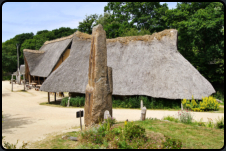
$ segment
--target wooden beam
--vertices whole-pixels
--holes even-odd
[[[12,84],[11,90],[13,93],[13,79],[11,79],[11,86]]]
[[[31,82],[31,77],[29,73],[28,77],[29,75],[29,85]]]
[[[56,101],[56,91],[55,93],[55,103]]]
[[[24,87],[24,92],[25,90],[25,81],[26,83],[25,79],[25,75],[23,74]]]
[[[38,76],[38,84],[40,84],[40,81]]]
[[[50,103],[50,95],[48,91],[48,103]]]

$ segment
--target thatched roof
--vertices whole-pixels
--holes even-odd
[[[56,64],[60,58],[62,54],[66,49],[72,40],[73,35],[51,41],[49,41],[45,42],[43,46],[38,50],[32,50],[24,49],[24,56],[25,56],[28,63],[30,73],[32,76],[47,77],[52,71]]]
[[[127,37],[121,37],[107,40],[107,66],[112,67],[113,85],[113,95],[145,95],[160,98],[181,99],[185,98],[190,100],[193,94],[195,99],[200,99],[205,96],[208,96],[215,92],[213,86],[177,51],[177,30],[171,29],[150,35]],[[71,50],[69,57],[62,63],[60,67],[51,74],[42,85],[40,90],[51,92],[74,92],[85,93],[85,89],[88,82],[88,68],[91,40],[90,42],[91,35],[83,34],[80,32],[76,32],[73,38]]]
[[[20,65],[20,72],[21,76],[23,74],[25,74],[25,65]]]
[[[12,75],[15,76],[17,75],[17,70],[15,73],[14,71]]]

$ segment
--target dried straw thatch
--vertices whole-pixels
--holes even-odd
[[[208,96],[215,92],[213,86],[177,51],[177,30],[171,29],[150,35],[127,37],[121,37],[107,40],[107,66],[112,67],[113,85],[113,95],[145,95],[158,98],[183,99],[183,98],[190,99],[193,95],[195,99],[200,99],[205,96]],[[88,82],[88,69],[90,50],[90,36],[85,34],[76,32],[73,38],[70,56],[62,63],[60,67],[53,72],[42,85],[41,90],[51,92],[72,92],[85,93],[85,89]]]
[[[51,73],[56,64],[60,58],[62,54],[66,49],[72,40],[73,39],[71,39],[73,35],[66,37],[51,41],[46,42],[40,49],[41,50],[32,50],[24,49],[24,55],[28,63],[30,74],[31,75],[33,76],[46,77]]]
[[[17,70],[15,73],[14,71],[12,75],[15,76],[17,75]]]
[[[45,42],[44,45],[51,43],[62,41],[67,39],[71,39],[72,38],[74,34],[71,35],[66,37],[59,38],[54,40],[48,41]]]
[[[20,65],[20,72],[21,76],[23,74],[25,74],[25,65]]]

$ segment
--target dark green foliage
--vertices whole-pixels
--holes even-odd
[[[11,80],[11,76],[4,76],[3,75],[2,80]]]
[[[193,2],[185,3],[181,2],[183,3],[178,3],[177,8],[172,10],[167,10],[161,18],[166,21],[167,25],[178,30],[178,49],[183,56],[206,78],[211,82],[215,82],[224,83],[224,29],[224,7],[222,3],[218,2]]]
[[[140,108],[140,101],[143,100],[143,106],[146,106],[147,109],[180,109],[180,106],[181,100],[177,100],[163,99],[155,98],[144,96],[127,96],[123,98],[125,99],[120,99],[113,96],[112,99],[112,107],[115,108]],[[81,97],[77,96],[78,97],[72,98],[70,100],[70,106],[81,107],[85,105],[85,97]],[[60,105],[63,106],[67,106],[68,98],[69,97],[64,97],[66,98],[63,98]]]
[[[72,106],[81,107],[85,105],[85,99],[86,98],[82,97],[76,96],[78,97],[72,98],[70,100],[70,106]]]
[[[164,141],[163,144],[163,149],[181,149],[182,145],[182,142],[181,141],[176,139],[172,139],[164,135],[164,136],[166,139],[165,143]]]
[[[145,136],[145,129],[139,125],[133,125],[127,128],[126,129],[125,134],[126,138],[130,140],[134,138],[143,137]]]
[[[224,91],[217,91],[213,96],[217,99],[218,99],[222,101],[224,104]]]
[[[224,129],[224,118],[223,117],[221,118],[218,117],[218,119],[216,121],[215,127],[219,129]]]
[[[47,41],[63,37],[68,36],[74,33],[78,29],[73,29],[62,27],[61,28],[50,31],[46,30],[38,31],[36,35],[35,35],[32,33],[25,33],[17,35],[15,37],[8,40],[2,43],[2,71],[3,73],[8,72],[15,72],[17,69],[17,49],[16,45],[17,43],[20,44],[19,49],[19,65],[24,64],[23,48],[24,49],[26,49],[39,50],[44,43],[46,41]]]
[[[143,106],[144,106],[148,109],[180,109],[180,106],[181,100],[174,100],[159,98],[154,98],[146,96],[128,96],[123,98],[125,99],[115,99],[114,95],[112,98],[113,102],[113,107],[116,108],[140,108],[140,101],[143,100]]]
[[[112,117],[110,118],[104,119],[104,123],[108,124],[109,122],[110,126],[111,126],[116,123],[116,119]]]
[[[60,105],[63,106],[67,106],[68,98],[69,97],[66,97],[62,99]]]
[[[90,34],[92,34],[92,28],[94,27],[96,19],[98,18],[98,15],[96,14],[94,14],[92,15],[87,16],[86,14],[86,18],[82,21],[84,22],[79,22],[78,30],[85,33]]]
[[[78,96],[74,98],[71,97],[69,103],[70,101],[70,106],[79,107],[81,107],[85,105],[85,97],[80,97]],[[68,101],[68,97],[66,97],[62,99],[60,105],[63,106],[67,106]]]

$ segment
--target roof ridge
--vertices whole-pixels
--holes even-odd
[[[27,52],[38,53],[44,53],[45,51],[36,50],[28,49],[24,49],[23,52]]]
[[[110,39],[106,39],[106,41],[107,43],[112,42],[117,42],[117,41],[121,43],[126,43],[124,44],[134,41],[152,41],[154,39],[161,40],[163,36],[169,36],[167,35],[171,36],[171,31],[176,30],[174,29],[166,29],[160,32],[156,32],[150,35],[145,35],[141,36],[143,35],[137,36],[133,36],[119,37]]]
[[[44,45],[47,44],[60,41],[72,38],[75,33],[72,33],[74,34],[64,37],[63,37],[49,41],[46,41],[44,44]]]
[[[171,31],[176,29],[166,29],[160,32],[156,32],[150,35],[146,35],[134,36],[118,37],[110,39],[106,39],[106,41],[107,43],[112,42],[117,42],[117,41],[121,43],[126,43],[124,44],[134,41],[152,41],[155,37],[157,40],[161,40],[163,36],[169,36],[167,35],[171,36]],[[93,35],[89,35],[89,34],[78,31],[77,32],[76,30],[75,35],[78,37],[82,40],[90,40],[92,36]]]

